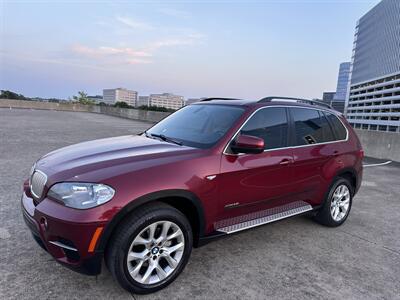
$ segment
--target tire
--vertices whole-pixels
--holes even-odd
[[[185,216],[178,210],[168,205],[159,202],[155,202],[136,210],[118,226],[110,241],[105,256],[107,266],[113,276],[123,288],[132,293],[143,294],[151,293],[159,290],[165,287],[175,280],[177,276],[181,273],[187,263],[191,253],[193,242],[192,230],[190,224]],[[157,240],[155,244],[151,243],[150,240]]]
[[[330,188],[329,192],[324,200],[324,204],[314,217],[315,221],[323,225],[331,227],[336,227],[342,225],[346,220],[350,212],[354,193],[354,189],[351,184],[346,178],[338,177],[333,183]],[[340,197],[340,191],[345,191]],[[344,205],[346,201],[348,205]],[[340,213],[336,213],[337,210]]]

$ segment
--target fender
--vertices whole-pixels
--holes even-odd
[[[360,186],[360,179],[355,169],[351,167],[347,167],[347,168],[340,169],[340,170],[336,172],[332,178],[331,183],[330,181],[329,187],[324,195],[323,201],[318,205],[313,207],[315,211],[316,210],[317,210],[322,207],[323,207],[327,199],[327,197],[336,178],[341,176],[343,174],[347,173],[351,173],[356,179],[356,185],[354,188],[354,193],[353,197],[356,194]]]
[[[356,181],[356,183],[354,189],[354,194],[353,196],[357,193],[361,185],[361,179],[354,167],[348,167],[346,168],[340,169],[340,171],[336,172],[336,173],[334,178],[338,177],[345,173],[351,173],[354,177]]]
[[[197,213],[199,222],[199,238],[204,237],[205,219],[203,206],[200,200],[195,194],[191,192],[186,190],[176,189],[170,190],[164,190],[151,193],[140,197],[132,201],[120,210],[111,220],[106,226],[98,244],[96,252],[104,252],[108,241],[112,234],[114,230],[122,220],[135,210],[138,207],[145,204],[150,202],[159,200],[163,198],[168,198],[175,197],[184,198],[191,202],[196,208]]]

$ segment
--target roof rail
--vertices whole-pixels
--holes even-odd
[[[205,101],[220,100],[240,100],[242,99],[232,98],[216,97],[212,97],[208,98],[205,98],[201,100],[201,102]]]
[[[294,101],[302,103],[307,103],[307,104],[323,106],[328,108],[333,109],[331,105],[328,104],[318,100],[314,100],[299,98],[285,97],[275,96],[271,96],[269,97],[265,97],[258,101],[258,103],[269,102],[276,100],[279,101]]]

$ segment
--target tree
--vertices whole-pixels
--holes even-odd
[[[1,90],[0,98],[3,99],[8,99],[25,100],[29,100],[21,94],[18,94],[14,92],[7,90]]]
[[[79,91],[78,94],[78,96],[73,96],[73,101],[78,102],[81,104],[88,105],[94,105],[95,103],[96,102],[88,98],[88,95],[83,91]]]
[[[125,102],[121,101],[117,102],[114,104],[114,107],[126,108],[130,108],[132,107]]]
[[[156,111],[165,112],[175,112],[176,110],[163,107],[153,106],[140,106],[139,109],[144,110]]]

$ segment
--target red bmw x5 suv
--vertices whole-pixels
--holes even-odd
[[[343,116],[318,101],[278,97],[268,97],[258,101],[212,98],[182,108],[138,136],[125,136],[85,142],[54,151],[39,159],[32,168],[29,180],[25,181],[22,202],[23,216],[36,241],[59,262],[75,270],[92,275],[100,274],[103,259],[114,277],[125,289],[137,293],[148,293],[161,289],[173,281],[185,267],[192,249],[212,239],[289,217],[309,212],[317,222],[329,226],[340,226],[349,215],[353,198],[361,184],[363,151],[356,135]]]

